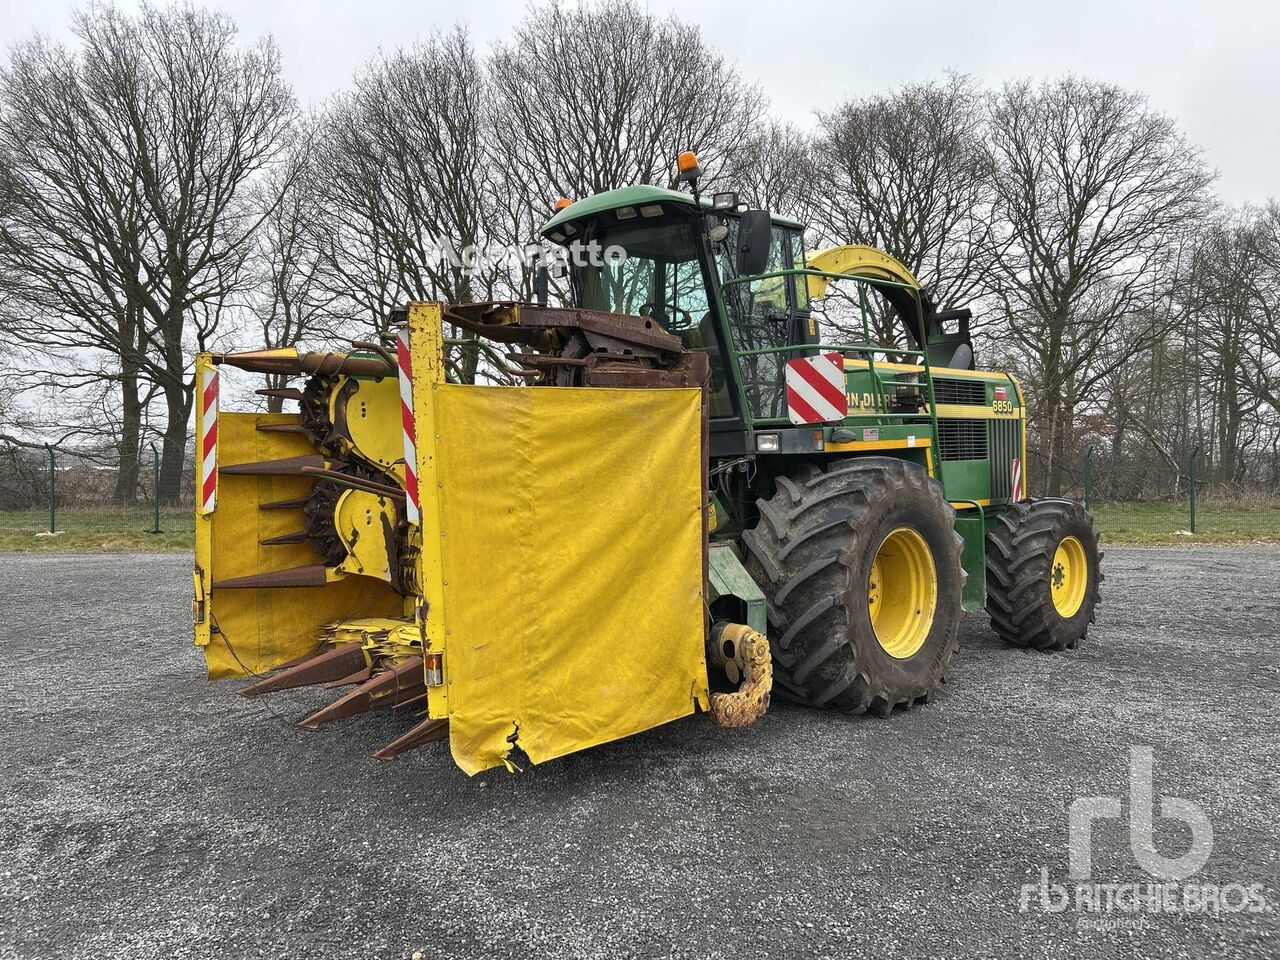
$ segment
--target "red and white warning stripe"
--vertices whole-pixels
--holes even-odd
[[[1021,499],[1021,490],[1022,478],[1021,461],[1019,457],[1012,460],[1011,473],[1011,498],[1016,501]]]
[[[794,359],[786,364],[785,377],[788,416],[791,423],[799,425],[843,420],[849,412],[843,358],[838,352]]]
[[[213,512],[216,506],[217,478],[218,390],[218,370],[208,366],[203,372],[200,395],[202,435],[200,439],[200,513],[205,514]]]
[[[405,328],[399,331],[397,339],[397,354],[402,421],[402,432],[405,466],[406,510],[408,521],[417,525],[420,521],[419,494],[416,473],[416,457],[415,424],[412,391],[412,364],[409,349],[409,331]]]

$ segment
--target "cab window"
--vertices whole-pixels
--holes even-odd
[[[786,352],[755,354],[749,352],[763,349],[784,347],[791,343],[799,286],[803,279],[766,276],[804,263],[797,231],[775,224],[771,231],[768,264],[761,278],[727,287],[725,295],[734,345],[740,354],[739,369],[748,412],[753,419],[770,419],[786,417],[784,367],[791,354]],[[736,250],[736,220],[731,222],[728,250]]]
[[[804,245],[803,230],[789,229],[788,236],[791,258],[791,265],[796,268],[803,268],[807,266],[804,254]],[[807,277],[802,276],[793,277],[794,303],[795,310],[803,312],[808,311],[810,307],[808,293]]]
[[[711,374],[710,416],[725,417],[734,415],[734,406],[721,355],[717,320],[711,308],[694,233],[685,216],[679,219],[659,217],[610,222],[604,218],[591,226],[591,236],[602,248],[615,247],[625,251],[625,259],[574,266],[578,304],[587,309],[649,317],[669,332],[680,336],[687,348],[707,353]]]

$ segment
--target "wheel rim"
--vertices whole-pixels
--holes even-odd
[[[1078,612],[1083,603],[1088,582],[1087,561],[1083,545],[1079,539],[1069,535],[1061,541],[1056,549],[1050,574],[1051,595],[1055,609],[1062,618],[1070,618]]]
[[[937,602],[937,575],[932,553],[922,536],[911,527],[899,527],[887,535],[874,556],[868,580],[868,600],[871,623],[878,642],[889,655],[897,659],[908,659],[921,649],[931,629]]]

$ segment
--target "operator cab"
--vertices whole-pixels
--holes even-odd
[[[814,352],[821,341],[809,298],[823,296],[831,277],[856,276],[884,299],[907,334],[906,362],[914,366],[913,351],[927,351],[930,365],[974,369],[967,309],[938,313],[909,270],[888,254],[853,244],[805,255],[801,223],[741,206],[735,193],[718,193],[708,202],[698,192],[700,169],[692,152],[678,158],[679,178],[693,187],[691,193],[649,186],[633,186],[601,193],[575,203],[563,198],[541,233],[550,241],[565,248],[573,303],[580,308],[649,318],[682,339],[687,348],[707,353],[711,374],[710,409],[713,454],[736,454],[754,448],[750,435],[753,426],[787,424],[785,368],[789,359]],[[872,344],[862,303],[863,333],[854,335],[853,343]],[[893,338],[874,353],[895,361]],[[914,374],[903,373],[904,384],[919,384]],[[809,275],[785,274],[802,268],[818,271]],[[545,296],[545,273],[539,285]]]
[[[735,208],[718,210],[683,193],[644,185],[606,192],[567,207],[543,229],[545,237],[568,248],[568,271],[573,303],[581,308],[648,317],[682,339],[687,348],[707,353],[712,376],[710,414],[714,430],[742,430],[744,403],[750,420],[786,416],[780,370],[786,358],[780,354],[751,355],[755,351],[818,340],[802,278],[761,280],[722,286],[742,273],[767,273],[804,266],[801,224],[777,218],[755,233],[756,242],[767,247],[751,271],[741,271],[739,250],[746,239],[743,221],[752,214]],[[737,377],[726,376],[730,361],[725,345],[726,328],[714,305],[722,298],[728,317],[727,329],[742,364]]]

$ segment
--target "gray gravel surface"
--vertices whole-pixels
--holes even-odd
[[[1108,550],[1104,608],[1086,647],[1068,654],[1036,655],[1001,645],[980,615],[968,617],[948,687],[931,705],[887,719],[851,718],[779,704],[754,728],[726,732],[697,717],[513,776],[497,771],[468,780],[437,743],[384,765],[368,755],[402,729],[402,717],[368,715],[311,734],[290,725],[325,699],[302,691],[253,702],[234,696],[236,682],[208,683],[189,637],[188,560],[181,556],[0,556],[0,957],[340,956],[369,957],[729,956],[1090,956],[1275,957],[1280,954],[1277,757],[1280,709],[1280,548]],[[1186,883],[1263,884],[1272,911],[1108,915],[1120,924],[1099,930],[1098,913],[1043,911],[1037,892],[1021,912],[1022,884],[1067,881],[1067,807],[1077,796],[1126,795],[1129,746],[1154,748],[1156,796],[1184,797],[1205,809],[1216,833],[1210,862]],[[1094,879],[1146,883],[1120,822],[1095,830]],[[1162,820],[1156,843],[1171,857],[1187,848],[1188,830]]]

